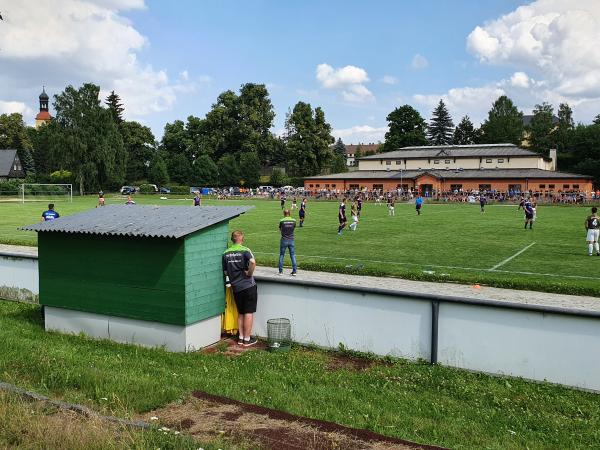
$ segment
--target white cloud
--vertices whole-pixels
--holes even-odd
[[[184,70],[179,73],[179,75],[180,79],[184,81],[188,81],[189,79],[189,74],[187,70]]]
[[[389,75],[385,75],[381,80],[384,84],[393,85],[397,84],[398,83],[398,79],[396,77]]]
[[[549,85],[552,90],[575,101],[600,97],[600,15],[600,0],[540,0],[518,8],[514,11],[484,25],[476,27],[467,38],[467,47],[481,62],[498,65],[509,65],[537,72]]]
[[[121,12],[145,7],[143,0],[49,0],[41,2],[30,0],[15,2],[8,0],[0,0],[0,9],[5,19],[0,37],[0,64],[3,69],[0,79],[0,97],[5,96],[12,90],[23,90],[33,85],[46,84],[48,91],[62,90],[67,84],[78,85],[87,81],[99,84],[104,92],[114,89],[121,97],[125,105],[125,115],[130,118],[168,109],[172,107],[179,91],[190,89],[185,78],[172,82],[164,70],[157,70],[139,60],[138,55],[148,44],[147,40]]]
[[[380,127],[375,127],[368,125],[358,125],[350,128],[340,129],[335,129],[331,132],[335,138],[341,138],[346,144],[357,143],[367,143],[372,142],[376,143],[380,141],[384,141],[385,134],[388,130],[388,126]]]
[[[510,84],[514,87],[527,88],[530,86],[530,80],[529,76],[525,73],[523,72],[516,72],[511,76],[510,80]]]
[[[0,101],[0,114],[6,114],[19,113],[25,116],[29,116],[33,115],[33,110],[26,105],[25,103],[16,101]]]
[[[323,63],[318,65],[316,69],[316,78],[324,89],[336,89],[341,90],[342,97],[345,101],[357,103],[369,102],[374,100],[374,96],[364,84],[370,81],[367,73],[364,69],[350,65],[341,68],[335,69],[331,65]]]
[[[498,97],[505,94],[504,90],[497,86],[485,86],[483,87],[470,87],[454,88],[443,94],[417,94],[412,97],[417,103],[426,108],[425,116],[428,117],[432,110],[438,103],[440,99],[442,99],[453,117],[455,123],[458,123],[461,117],[468,115],[474,123],[480,123],[485,119],[492,104]]]
[[[426,57],[423,56],[417,53],[418,54],[415,54],[411,62],[411,67],[418,70],[421,69],[428,67],[429,63]]]

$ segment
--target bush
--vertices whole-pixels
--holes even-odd
[[[51,173],[50,176],[50,183],[65,184],[71,184],[73,183],[73,179],[72,174],[70,171],[66,170],[58,170],[56,171]]]
[[[170,191],[171,189],[171,194],[182,195],[189,194],[190,192],[190,187],[188,186],[174,185],[173,186],[169,186]]]
[[[20,193],[21,191],[21,182],[17,180],[8,180],[10,181],[0,182],[0,194],[6,194],[4,195],[13,194],[15,195]]]
[[[155,188],[153,185],[149,184],[143,184],[141,185],[140,186],[139,193],[144,194],[152,194],[156,193]]]

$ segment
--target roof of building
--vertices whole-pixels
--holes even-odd
[[[7,177],[10,173],[12,169],[15,158],[17,154],[17,150],[13,149],[9,149],[5,150],[0,150],[0,177]]]
[[[24,230],[42,232],[53,232],[76,233],[99,235],[146,237],[180,238],[210,226],[236,217],[252,208],[252,206],[205,206],[201,207],[134,205],[110,205],[103,207],[95,208],[77,214],[61,217],[52,221],[42,222],[20,228]]]
[[[35,119],[38,120],[51,120],[52,118],[52,117],[48,111],[41,111],[36,115]]]
[[[497,179],[520,178],[568,179],[590,179],[591,176],[538,169],[477,169],[455,170],[442,170],[422,169],[424,170],[388,171],[358,171],[310,177],[306,180],[353,180],[372,179],[383,180],[387,179],[398,180],[402,178],[407,179],[414,179],[426,174],[429,174],[437,178],[452,179]]]
[[[43,92],[39,95],[39,99],[42,100],[48,100],[49,98],[49,97],[45,91],[45,88],[43,88]]]
[[[414,159],[454,157],[487,157],[506,156],[525,157],[529,156],[542,157],[546,157],[538,153],[520,148],[512,144],[476,144],[472,145],[455,145],[433,146],[424,146],[404,147],[398,150],[364,157],[360,160],[405,159]]]
[[[346,154],[350,154],[354,155],[359,148],[364,155],[367,152],[377,152],[383,144],[375,143],[370,143],[366,144],[360,143],[358,144],[351,144],[345,145],[346,150]]]
[[[533,120],[534,115],[523,115],[523,124],[526,128],[527,127],[531,125],[532,118]],[[559,119],[557,116],[553,115],[552,118],[552,123],[553,125],[557,125],[559,123]]]

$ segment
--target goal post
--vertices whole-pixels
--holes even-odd
[[[46,201],[50,202],[55,201],[67,201],[72,203],[73,199],[73,191],[72,184],[36,183],[24,183],[20,185],[21,200],[23,204],[27,201]]]

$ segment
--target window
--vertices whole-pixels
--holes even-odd
[[[316,184],[316,187],[319,188],[320,186],[320,184]]]
[[[539,187],[541,189],[545,189],[546,185],[544,184],[540,184]]]
[[[447,159],[446,161],[445,159],[445,164],[450,164],[451,162],[451,160]]]
[[[386,161],[386,165],[391,165],[391,161]]]
[[[359,185],[357,184],[350,184],[349,187],[350,191],[351,190],[359,189]]]
[[[573,184],[573,189],[579,189],[579,184]]]
[[[510,191],[517,192],[521,192],[521,184],[509,184],[508,186],[508,190]]]
[[[332,184],[332,186],[331,184],[332,188],[336,188],[336,184]]]
[[[408,184],[397,184],[396,188],[399,189],[400,189],[404,192],[408,191]]]
[[[434,164],[439,164],[440,160],[436,160],[438,159],[434,160]]]
[[[331,186],[329,184],[325,184],[325,188],[329,188]]]
[[[395,162],[396,165],[401,165],[402,163],[402,161],[398,160],[396,161]]]
[[[383,184],[373,184],[373,189],[376,190],[383,190]]]
[[[489,184],[481,184],[480,183],[479,188],[480,191],[491,190],[491,185]]]
[[[380,164],[382,165],[383,164],[383,160],[380,160]]]
[[[563,189],[569,189],[570,187],[570,185],[568,184],[563,184]]]
[[[309,184],[309,187],[312,188],[314,187],[313,184]]]
[[[492,163],[492,159],[486,159],[486,163]]]
[[[504,163],[504,159],[500,158],[498,159],[498,163]]]
[[[462,184],[451,184],[451,192],[458,191],[462,190]]]
[[[555,185],[553,184],[549,184],[549,186],[548,186],[550,189],[554,189],[555,187]]]

